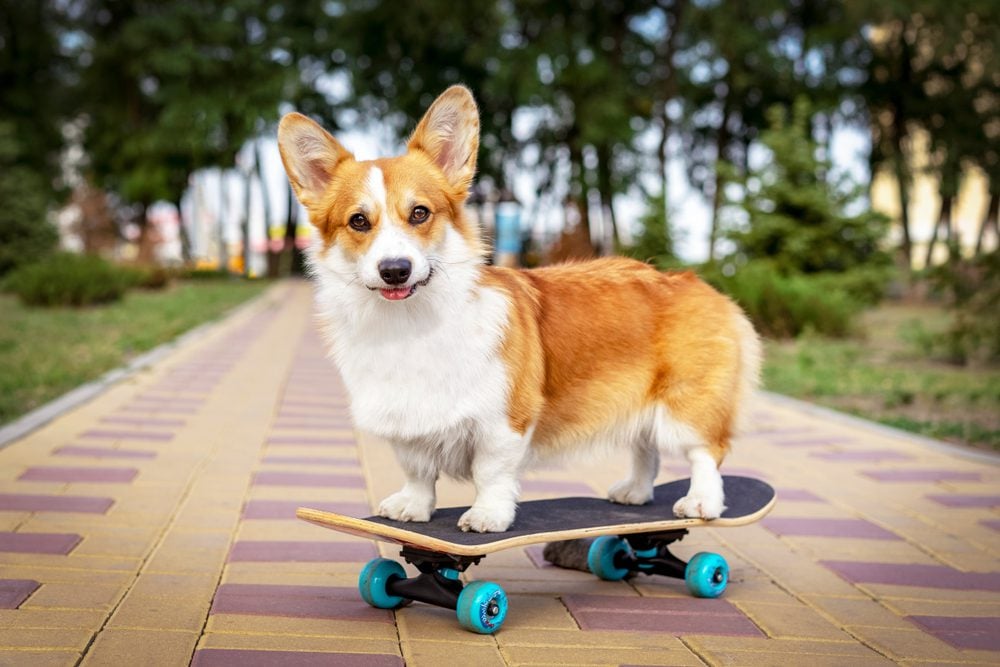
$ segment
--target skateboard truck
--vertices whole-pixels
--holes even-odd
[[[369,561],[359,577],[359,590],[364,600],[374,607],[386,609],[396,609],[415,601],[455,610],[461,625],[467,629],[482,634],[494,633],[502,624],[506,616],[508,603],[506,594],[498,584],[486,581],[474,581],[464,586],[459,575],[472,565],[478,564],[483,556],[456,556],[405,546],[400,553],[401,557],[419,570],[420,574],[409,580],[401,565],[396,561],[380,558]]]
[[[587,555],[587,568],[598,577],[610,581],[618,581],[637,574],[656,574],[684,580],[689,591],[696,597],[715,598],[722,594],[728,584],[729,568],[724,558],[716,553],[698,552],[687,563],[670,552],[669,545],[682,539],[689,532],[684,529],[672,531],[634,534],[619,537],[611,536],[600,536],[591,543]]]

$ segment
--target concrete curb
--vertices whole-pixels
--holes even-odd
[[[779,404],[805,412],[809,414],[825,418],[858,428],[864,428],[880,435],[909,440],[927,448],[984,463],[1000,466],[1000,454],[977,450],[920,435],[832,409],[787,396],[761,390],[760,394]]]
[[[160,345],[134,358],[123,366],[110,370],[97,379],[82,385],[41,406],[0,428],[0,450],[22,438],[67,412],[85,403],[101,394],[111,386],[128,378],[158,362],[177,349],[189,343],[202,339],[231,318],[260,307],[281,287],[280,282],[249,301],[234,307],[216,317],[189,330],[174,339]]]

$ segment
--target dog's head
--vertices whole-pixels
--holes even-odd
[[[346,289],[364,290],[374,299],[400,301],[410,298],[437,279],[435,273],[456,262],[480,260],[479,231],[463,216],[463,208],[475,171],[479,139],[478,110],[469,89],[455,85],[444,92],[427,111],[408,143],[405,155],[360,162],[321,126],[299,113],[284,115],[278,129],[279,150],[292,186],[320,235],[313,252],[314,269],[340,278]]]

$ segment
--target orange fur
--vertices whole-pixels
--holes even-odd
[[[677,419],[689,424],[703,437],[717,463],[721,463],[728,449],[739,394],[742,331],[737,322],[743,316],[733,303],[690,273],[663,274],[644,264],[621,257],[522,271],[492,267],[484,269],[483,283],[502,289],[511,301],[511,315],[503,352],[510,374],[510,427],[523,433],[528,424],[537,424],[532,441],[540,451],[561,449],[595,436],[604,428],[659,402]]]

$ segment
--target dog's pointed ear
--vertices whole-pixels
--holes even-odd
[[[278,144],[280,154],[291,184],[300,202],[309,209],[319,203],[331,180],[335,169],[342,161],[353,158],[352,154],[318,124],[302,114],[290,112],[281,119],[278,129]]]
[[[423,151],[438,165],[451,185],[464,192],[470,187],[475,172],[479,143],[479,115],[475,100],[467,87],[455,85],[447,89],[435,100],[416,128],[408,143],[407,149]]]

